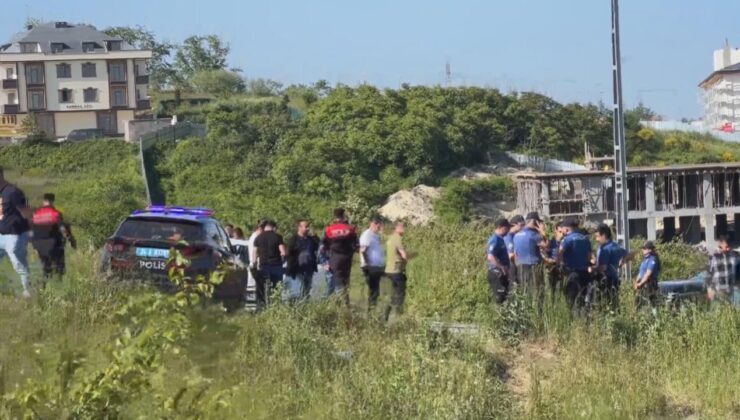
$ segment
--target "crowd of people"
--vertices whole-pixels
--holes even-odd
[[[580,227],[579,220],[575,218],[568,218],[555,225],[552,236],[548,237],[546,225],[535,211],[523,217],[518,215],[511,218],[498,220],[495,225],[495,231],[489,240],[487,250],[488,278],[492,299],[499,304],[504,303],[513,288],[517,287],[534,299],[540,309],[546,294],[546,282],[553,298],[562,291],[570,308],[576,311],[592,308],[597,295],[614,311],[618,308],[622,275],[620,275],[627,263],[634,260],[635,253],[629,254],[613,240],[611,228],[605,224],[598,225],[593,236],[598,245],[594,254],[588,232]],[[706,278],[707,298],[711,301],[728,301],[739,306],[740,294],[740,254],[732,249],[726,235],[718,238],[718,250],[710,258]],[[654,312],[658,304],[661,261],[654,242],[646,241],[641,248],[642,257],[637,277],[631,286],[635,291],[637,307],[650,306]]]
[[[349,287],[354,255],[359,252],[361,269],[368,288],[368,304],[371,309],[377,305],[381,280],[388,277],[392,285],[391,308],[401,312],[405,301],[407,252],[403,240],[405,229],[404,221],[396,221],[384,247],[381,237],[385,222],[378,216],[371,218],[368,228],[358,237],[356,227],[349,222],[343,209],[334,209],[333,219],[320,238],[312,232],[310,220],[300,218],[286,244],[273,220],[258,220],[248,239],[240,228],[227,225],[226,230],[244,262],[249,268],[249,284],[254,290],[258,305],[266,305],[272,290],[285,280],[298,285],[298,299],[307,299],[314,288],[314,279],[319,271],[323,272],[326,285],[325,296],[337,295],[345,304],[349,304]],[[552,298],[562,291],[571,308],[579,311],[592,305],[596,293],[613,309],[617,309],[623,269],[634,257],[613,241],[611,227],[601,223],[592,235],[598,245],[594,254],[588,234],[575,218],[566,219],[555,225],[551,237],[538,213],[533,212],[526,215],[498,220],[487,247],[488,278],[492,299],[499,304],[505,303],[513,288],[520,288],[534,298],[540,309],[548,289]],[[7,256],[21,281],[24,297],[31,296],[27,250],[30,241],[42,263],[45,282],[54,276],[61,278],[65,271],[65,245],[77,246],[70,227],[54,204],[55,194],[45,193],[42,206],[34,210],[29,207],[24,191],[6,180],[0,166],[0,261]],[[726,235],[718,239],[718,249],[709,259],[706,278],[707,299],[714,302],[725,301],[740,307],[740,253],[732,249]],[[661,260],[652,241],[646,241],[642,247],[642,258],[637,277],[631,286],[635,291],[638,305],[657,308]]]
[[[249,288],[254,287],[257,303],[261,306],[266,305],[274,289],[283,282],[283,289],[292,289],[297,285],[296,301],[308,299],[316,286],[314,280],[319,272],[323,272],[325,281],[325,297],[337,295],[344,304],[349,304],[349,288],[354,255],[360,254],[360,266],[368,288],[368,305],[370,309],[377,307],[382,279],[387,277],[392,285],[391,303],[384,312],[387,318],[393,310],[401,314],[405,300],[406,282],[406,264],[408,257],[403,240],[405,225],[403,221],[393,222],[393,231],[386,240],[385,247],[381,238],[385,221],[378,216],[372,217],[366,230],[358,235],[356,228],[348,220],[343,208],[334,209],[332,223],[327,226],[320,238],[312,232],[310,220],[298,219],[294,230],[286,242],[277,225],[273,220],[259,220],[249,238],[245,239],[241,229],[227,224],[226,229],[238,251],[249,266]]]

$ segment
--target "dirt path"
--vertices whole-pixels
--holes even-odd
[[[539,341],[523,343],[519,348],[510,350],[510,361],[505,379],[507,385],[518,401],[521,409],[525,413],[531,412],[534,403],[533,398],[535,393],[539,392],[540,387],[548,382],[548,372],[557,362],[556,344],[554,342]]]

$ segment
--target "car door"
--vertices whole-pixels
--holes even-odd
[[[209,231],[209,238],[211,235],[218,245],[219,251],[223,258],[227,269],[223,283],[216,290],[215,296],[220,298],[235,299],[243,299],[246,288],[248,276],[247,268],[239,261],[238,256],[234,254],[229,238],[224,229],[217,222],[210,222],[211,228]]]

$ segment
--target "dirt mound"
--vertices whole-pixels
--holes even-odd
[[[429,223],[432,219],[434,215],[432,205],[432,201],[440,196],[440,189],[424,185],[419,185],[410,190],[402,190],[397,192],[389,197],[386,204],[380,208],[380,214],[385,218],[392,220],[404,219],[413,225],[424,225]]]

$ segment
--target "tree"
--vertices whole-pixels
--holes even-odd
[[[276,96],[280,94],[283,86],[281,83],[268,79],[258,78],[249,80],[248,85],[248,93],[253,96],[262,97]]]
[[[43,23],[41,19],[34,17],[27,17],[26,21],[25,22],[24,28],[28,30],[35,28],[39,26]]]
[[[226,69],[226,60],[231,48],[226,44],[216,35],[211,35],[199,36],[196,35],[186,38],[175,54],[174,67],[181,79],[188,82],[192,76],[201,71]]]
[[[152,89],[161,90],[167,85],[172,83],[173,73],[173,69],[169,59],[174,45],[168,42],[162,41],[157,41],[153,33],[140,26],[130,27],[120,26],[106,28],[104,31],[107,35],[117,37],[122,39],[136,48],[143,49],[147,49],[152,51],[152,57],[148,63],[149,77],[149,85]]]
[[[198,92],[208,94],[221,98],[225,98],[231,95],[236,94],[244,93],[246,89],[245,82],[241,75],[235,72],[221,69],[222,70],[203,70],[194,74],[191,79],[191,86]]]

